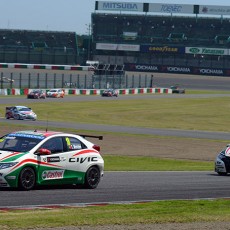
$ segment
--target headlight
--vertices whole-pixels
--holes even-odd
[[[225,156],[225,151],[221,151],[219,154],[223,156]]]
[[[4,169],[7,168],[12,167],[18,163],[19,162],[11,162],[7,163],[0,163],[0,169]]]

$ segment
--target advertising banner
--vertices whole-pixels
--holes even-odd
[[[185,50],[186,53],[191,54],[195,54],[212,55],[229,55],[229,51],[228,49],[214,48],[197,47],[186,47]]]
[[[125,69],[126,71],[139,72],[160,72],[160,70],[158,66],[156,65],[138,64],[130,63],[126,63],[128,64],[125,64]]]
[[[140,51],[140,45],[124,44],[119,44],[103,43],[96,43],[96,49],[99,50],[111,50],[128,51]]]
[[[190,74],[198,75],[217,76],[230,76],[230,70],[226,69],[211,68],[197,67],[187,67],[164,65],[153,65],[141,64],[129,63],[125,63],[125,71],[138,72],[153,72],[164,73]]]
[[[194,5],[176,4],[169,4],[153,3],[151,4],[150,2],[149,7],[149,12],[153,12],[168,13],[172,14],[175,13],[192,14],[193,14],[194,9]]]
[[[175,53],[179,54],[177,53],[184,54],[185,52],[185,47],[168,46],[156,46],[146,45],[142,45],[140,46],[140,50],[141,52],[154,53]]]
[[[193,73],[197,75],[201,75],[216,76],[226,76],[227,74],[227,70],[220,69],[216,68],[215,69],[213,68],[201,68],[203,67],[199,68],[193,67]]]
[[[143,12],[143,8],[144,4],[143,3],[131,2],[125,2],[109,1],[111,2],[105,1],[98,1],[98,10],[115,11],[122,11],[139,12]]]
[[[204,5],[200,5],[199,8],[199,14],[205,14],[220,15],[230,15],[230,6],[220,6]]]
[[[99,50],[117,50],[117,44],[107,43],[96,43],[96,49]]]

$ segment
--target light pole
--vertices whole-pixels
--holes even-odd
[[[88,41],[87,56],[87,60],[90,60],[90,49],[91,35],[91,24],[86,24],[88,32]]]

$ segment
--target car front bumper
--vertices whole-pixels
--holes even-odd
[[[215,172],[220,173],[227,173],[227,172],[224,161],[218,156],[217,157],[215,163]]]

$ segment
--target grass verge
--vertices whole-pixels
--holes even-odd
[[[229,209],[230,201],[219,199],[215,200],[173,201],[160,201],[141,204],[142,203],[129,205],[127,204],[101,206],[97,207],[72,208],[66,209],[43,210],[25,211],[22,210],[18,211],[0,212],[0,229],[29,229],[53,227],[81,226],[122,225],[145,224],[168,223],[185,223],[196,222],[225,221],[230,221]]]
[[[150,157],[134,156],[111,156],[105,155],[103,156],[105,163],[105,171],[213,171],[214,169],[213,162],[201,161],[182,160],[166,159]]]
[[[150,98],[131,100],[108,100],[68,102],[63,103],[61,100],[56,100],[48,103],[36,102],[32,107],[38,116],[38,120],[46,121],[47,118],[53,121],[63,121],[63,117],[67,122],[78,123],[85,123],[128,126],[135,127],[164,128],[190,130],[223,131],[229,132],[229,128],[225,125],[229,122],[229,112],[230,104],[229,97],[197,98],[185,98],[181,97],[163,98],[154,99],[154,94]],[[4,114],[5,105],[3,103],[0,107],[0,114]],[[24,106],[32,106],[29,103]]]

